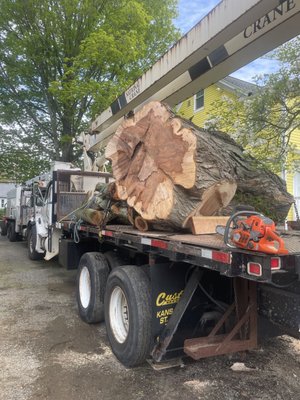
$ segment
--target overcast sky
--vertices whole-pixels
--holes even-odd
[[[179,16],[175,21],[175,25],[181,30],[182,34],[186,33],[188,31],[207,14],[211,11],[220,0],[178,0],[179,12]],[[230,75],[247,81],[252,82],[255,75],[260,75],[266,73],[270,73],[276,71],[276,62],[272,60],[261,57],[246,66],[235,72]]]

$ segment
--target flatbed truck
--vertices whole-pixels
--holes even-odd
[[[296,299],[294,305],[283,308],[291,327],[300,330],[299,290],[300,236],[295,233],[283,233],[288,255],[277,256],[226,247],[221,237],[216,234],[195,236],[179,232],[168,233],[158,232],[140,232],[128,226],[110,225],[96,227],[70,218],[75,205],[67,212],[63,205],[70,204],[71,194],[61,190],[60,180],[63,174],[53,174],[52,183],[46,194],[51,201],[46,200],[48,219],[46,232],[36,230],[35,236],[27,234],[29,255],[42,254],[48,259],[58,254],[60,264],[68,268],[78,268],[77,283],[77,299],[80,317],[89,324],[105,320],[109,340],[114,354],[124,365],[131,367],[144,362],[150,355],[156,363],[183,353],[195,359],[251,349],[257,345],[257,285],[271,285],[280,291],[289,286],[295,290]],[[299,34],[300,1],[229,0],[220,2],[210,14],[201,21],[177,43],[148,71],[112,103],[110,107],[94,120],[88,133],[81,136],[85,158],[85,170],[96,171],[103,157],[97,156],[97,152],[105,147],[123,118],[141,108],[146,102],[154,99],[167,102],[171,107],[208,86],[259,56]],[[33,232],[30,226],[22,225],[22,232]],[[266,312],[272,320],[273,315],[271,303]]]
[[[257,287],[268,287],[269,291],[263,291],[264,303],[259,305],[268,318],[283,325],[297,334],[300,321],[299,282],[300,268],[300,235],[296,232],[281,232],[288,254],[281,256],[230,248],[226,246],[220,234],[194,235],[183,232],[161,232],[157,231],[141,232],[129,225],[113,225],[93,226],[73,217],[73,211],[80,206],[86,195],[82,189],[83,179],[89,180],[89,189],[99,181],[110,182],[112,175],[105,173],[94,173],[54,168],[47,181],[43,205],[36,200],[36,191],[31,192],[33,199],[29,201],[28,184],[26,188],[27,207],[33,204],[38,214],[22,213],[31,217],[23,227],[22,232],[27,232],[28,255],[31,259],[50,258],[57,254],[60,265],[68,269],[78,268],[77,281],[77,302],[80,316],[86,323],[97,323],[105,320],[108,335],[114,355],[125,365],[131,367],[139,364],[151,356],[156,363],[184,354],[196,359],[203,357],[252,349],[257,345]],[[275,293],[269,292],[274,286],[281,291],[279,298],[280,304],[269,304]],[[275,321],[282,309],[286,321]],[[290,286],[296,288],[294,296],[285,290]],[[45,222],[44,215],[48,215],[47,226],[34,228]]]

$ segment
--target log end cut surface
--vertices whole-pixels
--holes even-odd
[[[128,205],[132,207],[144,218],[149,220],[158,219],[166,219],[172,210],[173,202],[173,185],[179,185],[186,189],[192,188],[195,183],[196,175],[195,155],[196,143],[196,138],[192,131],[183,127],[180,119],[174,118],[172,113],[167,106],[158,102],[150,102],[132,118],[124,120],[109,143],[106,150],[106,157],[112,161],[113,174],[116,179],[117,191],[119,198],[127,201]]]

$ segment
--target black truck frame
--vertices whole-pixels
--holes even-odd
[[[276,256],[226,247],[220,235],[196,235],[161,232],[141,232],[130,226],[120,225],[108,225],[101,230],[86,224],[64,221],[61,226],[63,235],[60,243],[59,262],[67,268],[77,268],[79,263],[77,294],[80,315],[87,322],[100,322],[105,318],[109,338],[113,351],[119,360],[126,366],[134,366],[142,362],[151,354],[154,361],[158,362],[184,354],[196,359],[228,353],[238,352],[255,348],[257,344],[257,283],[265,283],[284,287],[299,280],[300,254],[300,234],[282,233],[290,255]],[[84,267],[89,266],[85,259],[89,255],[96,260],[94,264],[98,264],[102,281],[97,294],[104,309],[100,318],[88,321],[80,299],[80,275]],[[110,313],[113,294],[119,287],[125,298],[126,308],[120,319],[124,318],[124,342],[114,332],[114,322]],[[137,326],[131,326],[133,315],[139,313],[128,297],[132,297],[135,304],[150,302],[150,307],[137,306],[143,309],[141,318],[135,321]],[[139,333],[147,337],[146,330],[152,333],[143,345],[139,344],[136,336],[140,323],[146,326]],[[136,284],[135,279],[143,280],[146,274],[148,283],[141,288]],[[139,290],[149,291],[149,296],[140,296]],[[127,289],[128,279],[132,281],[131,290]]]

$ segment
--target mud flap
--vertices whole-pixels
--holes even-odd
[[[47,261],[59,254],[59,240],[61,237],[61,230],[54,228],[51,231],[50,229],[48,235],[45,241],[45,247],[46,253],[44,259]]]

